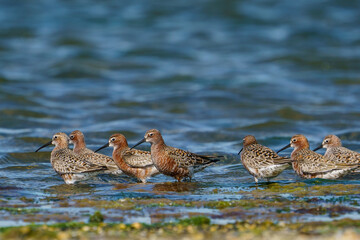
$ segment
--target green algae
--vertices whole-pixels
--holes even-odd
[[[287,206],[291,203],[296,203],[293,201],[278,198],[269,200],[261,199],[246,199],[242,200],[220,201],[221,200],[213,201],[195,201],[175,200],[171,200],[163,198],[157,199],[132,199],[126,198],[115,201],[86,199],[76,200],[73,205],[67,202],[68,206],[85,207],[93,207],[101,209],[109,209],[132,210],[142,210],[148,208],[175,207],[196,208],[201,207],[215,209],[220,209],[233,208],[240,207],[244,209],[248,209],[260,207],[280,207]],[[298,201],[303,205],[307,203],[303,201]]]
[[[315,216],[322,215],[326,215],[331,218],[336,217],[353,212],[359,212],[357,208],[348,206],[331,204],[326,206],[318,205],[325,201],[314,198],[308,198],[292,199],[282,198],[278,196],[272,196],[265,199],[247,199],[224,201],[189,201],[177,200],[173,201],[168,199],[154,199],[128,198],[115,201],[111,201],[91,199],[81,199],[69,202],[65,200],[57,203],[59,207],[66,206],[66,207],[85,208],[81,215],[73,216],[69,213],[60,214],[44,212],[44,214],[34,214],[30,211],[21,211],[16,208],[9,208],[9,212],[13,211],[17,214],[22,214],[22,220],[25,222],[42,222],[53,221],[58,222],[84,220],[85,215],[90,223],[104,222],[105,218],[107,222],[123,220],[123,217],[111,217],[111,215],[117,215],[126,217],[137,216],[139,213],[148,212],[153,222],[160,222],[171,219],[179,219],[192,216],[200,218],[203,214],[198,212],[199,208],[214,209],[204,215],[211,218],[236,219],[245,219],[253,221],[259,218],[258,213],[254,214],[254,210],[257,212],[262,211],[262,220],[284,221],[289,223],[305,215],[311,215]],[[90,216],[88,208],[100,209]],[[183,211],[184,208],[190,208],[186,211]],[[348,200],[342,200],[347,204]]]
[[[80,200],[76,200],[74,205],[77,207],[92,207],[106,209],[116,209],[127,210],[131,210],[136,208],[136,204],[130,199],[122,199],[115,201],[103,200],[83,199],[78,199]]]
[[[34,208],[25,208],[9,207],[0,207],[0,211],[6,211],[10,213],[11,214],[15,214],[13,215],[20,214],[32,214],[37,213],[41,210]]]
[[[71,215],[60,213],[42,213],[44,214],[34,213],[36,214],[32,214],[22,215],[21,220],[22,218],[22,221],[30,223],[43,222],[67,222],[77,220],[70,216]]]
[[[203,216],[197,216],[195,217],[184,219],[179,220],[179,224],[185,225],[186,226],[190,225],[195,226],[199,226],[206,225],[210,224],[211,220],[207,217]]]
[[[303,182],[299,182],[295,183],[291,183],[285,185],[277,183],[273,183],[269,184],[266,188],[249,191],[239,191],[238,193],[246,195],[250,194],[257,198],[263,198],[267,196],[272,196],[282,194],[290,194],[296,197],[315,196],[321,196],[334,195],[338,196],[360,194],[360,185],[352,184],[342,184],[322,185],[318,185],[312,186],[307,184]]]
[[[226,192],[221,188],[211,192],[215,200],[202,199],[194,200],[174,200],[163,197],[124,198],[116,200],[105,200],[101,197],[97,197],[73,199],[69,197],[73,191],[80,190],[85,193],[92,190],[91,186],[57,186],[61,190],[65,190],[63,194],[58,194],[39,199],[28,198],[24,197],[18,198],[10,198],[0,202],[0,205],[5,221],[22,221],[26,223],[85,221],[94,224],[105,222],[108,227],[111,222],[122,221],[143,215],[145,213],[149,215],[152,223],[170,222],[179,219],[184,219],[183,226],[197,226],[197,222],[212,225],[207,220],[221,219],[226,222],[246,220],[252,223],[258,221],[260,217],[262,221],[281,222],[288,224],[295,222],[301,223],[313,216],[324,217],[324,221],[344,216],[350,213],[353,217],[359,212],[358,208],[359,185],[353,184],[336,184],[314,180],[299,182],[285,184],[279,183],[259,184],[256,188],[252,187],[241,191]],[[229,200],[219,197],[225,194],[241,195],[241,199]],[[40,211],[37,207],[47,203],[50,202],[55,210],[44,210]],[[65,209],[75,207],[80,213],[75,215]],[[143,224],[131,226],[136,229],[143,229]],[[181,224],[178,220],[176,223],[180,229]],[[191,221],[186,220],[190,217],[194,217]]]
[[[104,216],[100,213],[102,212],[96,211],[94,214],[89,217],[89,223],[100,223],[104,221]]]
[[[139,199],[131,198],[133,199],[127,198],[116,200],[103,200],[85,199],[81,199],[74,201],[73,205],[77,207],[93,207],[105,209],[110,209],[133,210],[141,210],[145,208],[152,208],[169,206],[174,207],[193,207],[197,205],[194,202],[182,200],[172,200],[164,198],[147,199],[137,198]],[[61,203],[64,204],[68,204],[65,206],[70,206],[73,204],[67,203]]]
[[[27,203],[31,203],[35,201],[34,199],[25,197],[25,196],[21,197],[18,199],[20,200]]]

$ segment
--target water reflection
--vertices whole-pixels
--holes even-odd
[[[154,184],[152,190],[154,194],[160,194],[172,192],[179,193],[191,193],[198,189],[200,184],[196,182],[166,182],[162,183]]]

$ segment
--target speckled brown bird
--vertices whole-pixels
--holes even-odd
[[[294,149],[291,155],[291,159],[294,160],[292,163],[293,168],[300,177],[308,179],[315,178],[332,179],[336,179],[344,176],[358,167],[356,166],[344,164],[336,164],[327,158],[309,149],[309,144],[307,138],[303,135],[294,135],[291,139],[289,144],[283,148],[278,151],[279,152],[292,146]]]
[[[351,150],[342,146],[342,142],[341,142],[340,138],[335,135],[329,135],[324,138],[324,139],[321,145],[320,145],[312,151],[316,151],[321,148],[325,148],[326,150],[324,157],[328,158],[328,159],[337,164],[349,164],[360,165],[360,153]],[[355,170],[358,172],[359,168]]]
[[[66,184],[73,184],[79,181],[85,180],[105,170],[107,167],[95,165],[85,160],[77,155],[71,150],[68,148],[68,144],[69,140],[68,136],[64,133],[59,132],[59,133],[54,134],[51,141],[38,148],[35,152],[37,152],[41,149],[52,144],[55,146],[51,153],[50,163],[55,171],[62,177]]]
[[[122,174],[122,172],[116,164],[113,159],[105,155],[99,153],[95,153],[95,152],[87,148],[86,147],[84,136],[82,132],[78,130],[74,130],[69,136],[70,140],[70,143],[74,144],[73,152],[85,159],[89,162],[96,165],[100,166],[104,166],[108,169],[103,173],[119,174]]]
[[[152,160],[155,166],[162,174],[173,177],[179,182],[184,178],[189,178],[191,182],[191,179],[194,173],[202,170],[208,166],[213,164],[219,160],[214,157],[210,156],[206,156],[193,153],[176,148],[168,146],[165,143],[160,132],[156,129],[152,129],[147,131],[144,138],[136,144],[133,148],[145,142],[149,142],[151,145],[151,154]]]
[[[134,149],[130,149],[128,145],[127,141],[124,135],[120,134],[113,134],[109,139],[108,143],[96,150],[96,152],[102,149],[110,146],[114,148],[112,156],[117,166],[121,169],[123,173],[129,176],[137,178],[140,182],[146,183],[147,179],[154,175],[159,174],[159,172],[154,165],[152,161],[150,152]]]
[[[269,179],[277,176],[284,170],[289,167],[292,160],[288,158],[284,157],[280,157],[276,152],[269,148],[262,145],[258,144],[254,136],[248,134],[243,140],[243,148],[240,150],[239,155],[241,152],[241,161],[243,165],[249,173],[253,176],[256,183],[258,183],[258,179],[265,178],[268,182]]]

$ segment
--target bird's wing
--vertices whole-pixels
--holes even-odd
[[[304,149],[303,151],[298,152],[297,156],[298,162],[298,163],[301,167],[301,171],[305,173],[313,174],[324,173],[334,170],[338,169],[337,165],[336,165],[323,156],[308,149]]]
[[[129,149],[124,151],[122,156],[125,162],[132,167],[138,168],[142,168],[152,166],[153,164],[153,162],[151,158],[151,153],[147,151],[138,150],[136,149]]]
[[[260,167],[265,167],[270,166],[276,164],[287,164],[292,162],[291,158],[283,157],[279,156],[276,152],[269,148],[261,145],[259,144],[255,144],[245,148],[241,156],[249,167],[256,168]]]
[[[98,171],[106,169],[106,167],[102,166],[95,165],[85,160],[80,158],[71,151],[65,151],[59,151],[52,156],[52,160],[51,163],[56,172],[61,173],[59,174],[72,173],[82,173],[89,172]]]
[[[344,147],[341,147],[334,149],[330,152],[332,153],[324,156],[326,156],[330,155],[330,159],[337,163],[352,164],[360,164],[360,153],[353,151]]]
[[[204,165],[219,161],[216,157],[201,155],[193,153],[180,149],[167,146],[166,151],[170,158],[175,159],[173,160],[177,163],[179,167],[183,167],[184,168],[199,165]]]
[[[116,165],[113,159],[110,157],[106,155],[98,153],[92,152],[88,152],[81,155],[80,155],[84,160],[89,162],[95,165],[112,167],[116,167]]]

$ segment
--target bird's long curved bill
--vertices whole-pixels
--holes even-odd
[[[132,149],[141,144],[147,141],[146,140],[144,137],[142,140],[141,140],[132,147],[130,148]]]
[[[323,148],[322,144],[320,145],[314,149],[312,150],[315,151],[316,151],[322,148]]]
[[[109,143],[107,143],[105,144],[96,150],[94,151],[97,152],[107,147],[109,147]]]
[[[238,153],[239,156],[241,152],[242,152],[243,148],[241,148],[241,149]]]
[[[292,146],[290,145],[292,144],[290,144],[286,145],[286,146],[282,148],[278,151],[276,152],[278,153]]]
[[[52,140],[48,142],[42,146],[38,148],[35,152],[37,152],[43,148],[48,146],[52,144]]]

